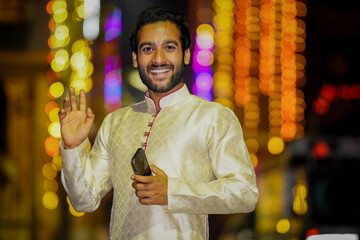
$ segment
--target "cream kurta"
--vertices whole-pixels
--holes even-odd
[[[61,149],[63,165],[62,174],[62,182],[72,204],[77,211],[90,212],[97,209],[103,196],[113,188],[114,192],[110,228],[111,239],[142,239],[146,240],[157,239],[208,239],[208,214],[219,214],[249,212],[254,210],[258,199],[258,192],[255,175],[243,137],[241,127],[233,112],[217,103],[209,102],[190,94],[184,84],[182,88],[160,99],[161,111],[156,115],[154,102],[146,95],[145,100],[130,107],[125,107],[107,115],[100,128],[92,150],[86,155],[87,139],[77,148],[69,150]],[[133,173],[130,160],[137,148],[142,146],[145,148],[148,161],[163,170],[168,176],[168,206],[149,205],[141,205],[134,191],[130,177]]]

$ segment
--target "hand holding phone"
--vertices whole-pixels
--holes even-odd
[[[142,148],[138,148],[131,160],[131,163],[133,170],[136,175],[150,176],[151,174],[151,170],[144,151]]]

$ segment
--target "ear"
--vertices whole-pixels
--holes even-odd
[[[132,55],[133,67],[136,68],[138,67],[137,56],[137,55],[133,50]]]
[[[185,50],[184,53],[184,62],[187,66],[190,62],[191,54],[190,52],[190,49],[189,48]]]

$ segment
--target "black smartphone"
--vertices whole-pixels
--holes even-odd
[[[131,163],[133,170],[136,175],[139,175],[150,176],[151,174],[150,166],[149,165],[144,151],[142,148],[138,148],[131,160]]]

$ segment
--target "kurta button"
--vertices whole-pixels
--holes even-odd
[[[144,132],[144,136],[148,136],[149,134],[149,132]]]
[[[150,122],[149,121],[148,126],[152,126],[152,122]]]
[[[153,113],[152,116],[154,117],[158,114],[155,113]]]

